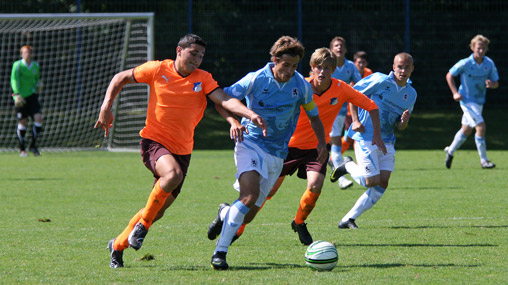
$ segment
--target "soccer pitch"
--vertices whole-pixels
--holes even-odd
[[[144,168],[138,153],[79,152],[45,153],[40,157],[19,158],[17,153],[3,153],[0,162],[0,208],[2,213],[0,263],[1,283],[133,283],[148,284],[159,283],[312,284],[425,283],[500,284],[508,281],[508,224],[507,220],[508,188],[507,169],[508,151],[489,150],[489,158],[498,165],[492,170],[482,170],[475,150],[458,150],[451,170],[444,168],[444,151],[399,151],[396,155],[396,169],[392,176],[388,190],[379,202],[357,220],[359,230],[338,230],[337,224],[365,189],[357,185],[343,191],[327,180],[314,210],[307,221],[314,240],[325,240],[335,244],[339,253],[339,262],[332,272],[316,272],[305,266],[304,255],[307,246],[301,245],[290,226],[306,183],[295,177],[288,177],[275,197],[267,202],[256,218],[246,229],[243,236],[230,247],[228,258],[231,271],[215,271],[209,266],[215,243],[206,238],[207,227],[216,215],[219,203],[233,201],[239,196],[233,187],[235,168],[232,151],[195,151],[182,193],[163,218],[152,226],[140,251],[126,249],[124,256],[125,268],[109,269],[109,253],[106,249],[107,242],[122,231],[132,216],[145,205],[153,180],[149,171]]]

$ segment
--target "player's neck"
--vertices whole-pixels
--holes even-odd
[[[484,60],[484,57],[474,57],[474,59],[477,64],[481,64]]]
[[[320,81],[313,79],[312,81],[312,85],[313,93],[320,95],[330,88],[331,82],[332,82],[330,78],[322,81]]]
[[[344,65],[345,61],[345,57],[340,57],[342,58],[338,58],[337,61],[337,67],[340,68]]]

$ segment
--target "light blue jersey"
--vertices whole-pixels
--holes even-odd
[[[499,78],[497,69],[493,61],[485,55],[482,64],[477,64],[472,54],[467,58],[463,59],[456,63],[449,71],[454,77],[461,75],[460,76],[460,81],[461,83],[458,91],[462,96],[461,104],[472,102],[481,105],[485,103],[486,90],[485,81],[489,79],[494,82],[498,82]]]
[[[408,79],[407,83],[403,88],[397,85],[394,78],[393,71],[388,75],[377,72],[358,82],[353,88],[364,94],[375,102],[379,109],[381,135],[384,143],[395,143],[394,129],[396,122],[400,121],[401,114],[407,109],[411,113],[417,97],[415,89],[409,84],[413,83]],[[373,124],[369,112],[359,108],[359,120],[365,127],[365,132],[354,132],[351,125],[347,135],[355,140],[372,141],[373,135]]]
[[[341,80],[347,83],[348,84],[351,82],[355,83],[359,82],[362,78],[361,74],[356,66],[352,61],[345,59],[344,63],[341,67],[337,67],[330,77]],[[346,116],[347,112],[347,103],[345,103],[340,110],[338,115]]]
[[[270,62],[263,68],[256,72],[252,72],[231,86],[223,89],[227,94],[240,100],[245,98],[247,107],[255,112],[263,118],[267,125],[267,137],[263,136],[262,129],[258,127],[246,118],[242,118],[242,125],[246,126],[249,134],[244,134],[244,139],[253,142],[266,152],[272,155],[285,159],[288,152],[288,143],[295,130],[300,113],[300,105],[313,103],[313,92],[311,86],[300,73],[296,72],[288,82],[276,82],[271,69],[275,65]],[[310,116],[318,116],[317,107],[312,110],[307,112]]]

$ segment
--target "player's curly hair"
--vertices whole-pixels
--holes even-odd
[[[300,41],[295,38],[288,36],[282,36],[274,43],[270,50],[270,54],[272,57],[279,58],[285,54],[289,55],[293,57],[298,55],[302,59],[304,55],[304,48]]]
[[[337,65],[337,56],[329,49],[324,47],[322,48],[316,49],[312,55],[311,56],[310,62],[310,66],[313,67],[320,65],[329,66],[333,71]]]
[[[177,45],[185,49],[186,48],[190,47],[192,44],[196,44],[206,47],[207,43],[200,37],[194,34],[187,34],[181,38],[180,39]]]

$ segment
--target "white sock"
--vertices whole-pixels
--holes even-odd
[[[336,168],[343,162],[343,158],[341,152],[341,146],[337,145],[332,145],[331,148],[331,155],[330,155],[332,163],[333,163],[333,167]]]
[[[475,140],[476,146],[482,163],[483,162],[488,160],[486,153],[486,141],[485,137],[480,137],[475,135]]]
[[[351,176],[358,184],[363,186],[366,187],[366,184],[361,167],[356,164],[356,163],[352,161],[345,164],[346,169]]]
[[[381,197],[384,193],[386,189],[379,186],[374,186],[376,187],[368,188],[357,201],[351,210],[343,217],[341,221],[344,222],[350,219],[356,219],[363,213],[367,210],[371,208]]]
[[[453,155],[456,150],[460,148],[462,144],[466,141],[467,137],[467,136],[464,135],[461,129],[456,133],[454,139],[449,147],[448,151],[450,155]]]
[[[225,217],[220,237],[217,243],[216,248],[214,253],[219,252],[217,251],[227,252],[232,240],[238,229],[242,225],[245,216],[249,211],[251,209],[238,200],[236,200],[229,208]]]

